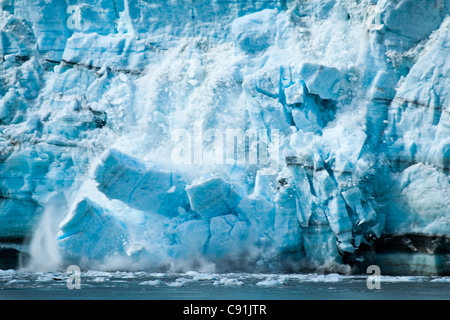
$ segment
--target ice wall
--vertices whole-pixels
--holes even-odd
[[[24,250],[30,252],[33,268],[53,268],[72,262],[100,268],[138,268],[242,270],[342,270],[377,263],[377,245],[391,236],[445,240],[450,234],[449,123],[449,1],[380,0],[278,1],[81,1],[2,0],[0,18],[0,239],[3,247],[24,243]],[[407,272],[449,273],[445,244],[434,251],[444,252],[444,259],[426,259]],[[415,251],[392,245],[392,254],[403,258],[404,265]],[[389,271],[394,261],[384,250],[379,261]],[[43,251],[57,251],[50,267],[42,257]]]

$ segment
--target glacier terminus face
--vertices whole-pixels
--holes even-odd
[[[82,0],[0,0],[0,269],[19,268],[38,271],[62,270],[70,265],[99,270],[198,272],[313,272],[364,273],[368,265],[379,265],[384,275],[449,275],[450,267],[450,0],[286,0],[282,1]]]

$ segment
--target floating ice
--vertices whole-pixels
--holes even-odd
[[[284,284],[284,282],[282,278],[275,279],[270,277],[262,281],[257,282],[256,285],[262,287],[276,287]]]
[[[164,285],[164,282],[160,280],[156,279],[157,280],[150,280],[139,283],[141,284],[139,285],[159,286]]]

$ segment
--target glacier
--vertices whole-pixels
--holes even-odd
[[[102,270],[157,270],[216,272],[248,270],[266,272],[364,272],[368,265],[378,264],[384,274],[450,275],[450,0],[283,0],[248,1],[114,0],[0,0],[0,269],[11,265],[9,258],[13,249],[22,267],[34,270],[58,270],[69,264]]]

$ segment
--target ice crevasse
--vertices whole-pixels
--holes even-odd
[[[446,0],[414,0],[241,1],[237,2],[203,1],[1,0],[0,19],[0,267],[10,265],[10,254],[22,257],[22,266],[34,269],[58,269],[72,262],[87,268],[110,269],[300,271],[309,270],[357,272],[374,263],[390,274],[450,274],[450,2]]]

